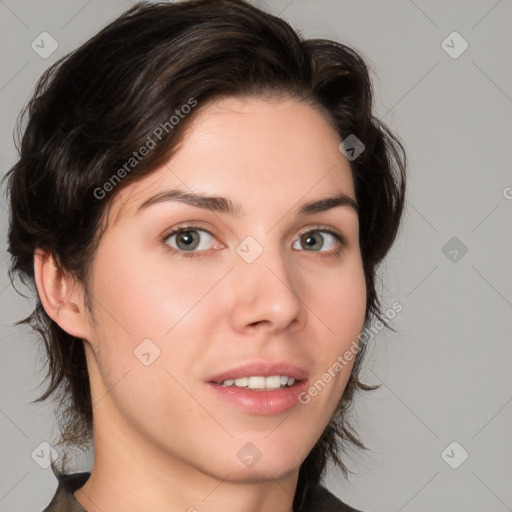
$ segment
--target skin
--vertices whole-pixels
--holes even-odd
[[[346,366],[306,405],[300,404],[282,414],[265,416],[244,412],[214,394],[204,382],[207,377],[251,360],[290,361],[306,369],[312,384],[351,346],[363,327],[366,298],[357,213],[347,205],[301,217],[296,214],[301,204],[343,192],[356,201],[349,163],[338,148],[340,138],[320,112],[305,103],[292,98],[266,99],[251,97],[218,100],[202,108],[171,160],[142,180],[129,185],[115,196],[106,230],[93,262],[90,284],[93,301],[94,323],[84,307],[84,289],[56,267],[50,253],[38,249],[35,259],[36,282],[45,310],[64,330],[84,340],[91,385],[94,419],[95,460],[90,479],[74,495],[88,512],[113,512],[129,510],[176,511],[291,512],[300,466],[326,427],[346,386],[352,366]],[[245,214],[238,216],[205,210],[182,203],[167,201],[136,211],[153,194],[173,188],[227,198],[240,204]],[[197,231],[202,257],[185,258],[176,237],[161,240],[173,227],[186,222],[212,233]],[[263,248],[263,253],[249,265],[235,249],[249,235]],[[160,349],[160,356],[146,367],[133,352],[148,337]],[[249,441],[263,454],[251,469],[240,462],[236,453]],[[317,252],[300,242],[301,232],[322,229]],[[340,231],[348,241],[335,256],[337,241],[324,230]]]

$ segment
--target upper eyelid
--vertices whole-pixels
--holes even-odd
[[[340,243],[347,243],[347,238],[344,232],[334,227],[320,224],[314,224],[300,230],[296,236],[299,238],[304,234],[313,231],[322,231],[329,232],[340,237],[341,241]],[[191,230],[199,230],[207,232],[211,237],[218,238],[212,230],[204,227],[199,224],[189,223],[191,224],[183,223],[185,224],[180,224],[171,229],[167,230],[166,234],[162,235],[162,239],[166,239],[177,234],[177,232]]]

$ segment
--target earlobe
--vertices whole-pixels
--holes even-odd
[[[50,250],[42,248],[36,248],[34,255],[34,275],[38,293],[43,307],[48,315],[65,331],[74,336],[84,339],[89,339],[84,304],[83,286],[79,285],[69,274],[61,270],[57,264]]]

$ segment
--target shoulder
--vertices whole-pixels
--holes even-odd
[[[321,484],[313,484],[308,487],[304,497],[304,500],[302,505],[301,512],[363,512],[355,509],[344,503]]]
[[[65,474],[56,475],[58,479],[58,487],[51,501],[48,505],[42,512],[86,512],[74,496],[74,491],[82,487],[90,476],[90,472],[85,472],[81,473]]]

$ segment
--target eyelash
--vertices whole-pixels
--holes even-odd
[[[165,249],[168,251],[186,258],[199,257],[207,256],[209,251],[185,251],[177,250],[169,246],[166,242],[171,236],[179,234],[183,232],[199,230],[197,231],[204,231],[214,238],[216,237],[208,230],[196,225],[179,225],[171,231],[166,233],[160,240]],[[299,233],[297,240],[301,238],[305,234],[311,232],[322,232],[327,233],[333,236],[337,242],[337,248],[328,252],[306,251],[304,252],[313,252],[315,256],[326,257],[339,257],[342,251],[347,245],[345,237],[339,233],[330,229],[325,228],[322,226],[311,226]]]

